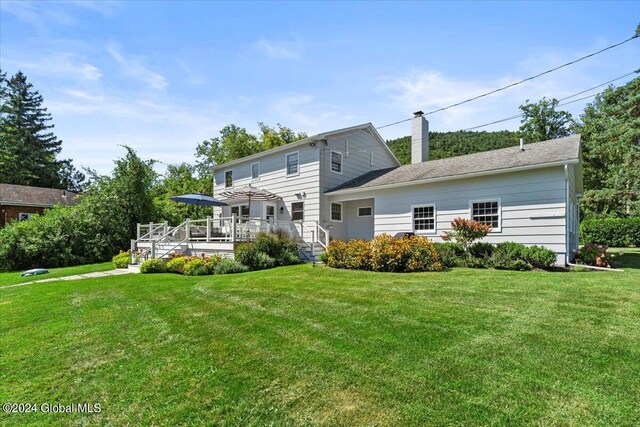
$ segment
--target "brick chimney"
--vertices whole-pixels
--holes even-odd
[[[416,111],[412,120],[411,149],[411,163],[413,164],[427,161],[429,156],[429,123],[424,117],[422,111]]]

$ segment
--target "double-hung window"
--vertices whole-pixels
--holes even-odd
[[[342,153],[335,151],[332,150],[330,153],[331,157],[331,163],[330,165],[331,171],[342,175],[343,159]]]
[[[294,175],[298,175],[299,173],[299,154],[298,152],[294,152],[286,155],[286,175],[289,176]]]
[[[342,203],[331,203],[330,210],[330,217],[331,221],[343,222],[342,221]]]
[[[476,221],[482,224],[486,224],[492,227],[492,231],[499,231],[501,227],[500,206],[500,201],[496,199],[492,200],[472,201],[470,206],[471,214],[471,219]]]
[[[233,171],[231,170],[229,170],[225,172],[225,188],[232,187],[233,185]]]
[[[419,206],[412,206],[412,216],[413,228],[414,232],[419,233],[436,233],[436,214],[435,205],[421,205]]]
[[[252,180],[258,180],[260,176],[260,163],[258,162],[256,162],[251,164],[251,176]]]
[[[293,202],[291,205],[291,220],[294,221],[300,220],[304,220],[304,202]]]

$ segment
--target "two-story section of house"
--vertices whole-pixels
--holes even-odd
[[[324,192],[369,172],[399,166],[398,161],[373,126],[368,123],[312,136],[292,143],[214,167],[214,198],[226,201],[231,206],[215,208],[214,217],[229,217],[233,215],[244,218],[280,221],[301,221],[306,224],[317,223],[332,230],[336,238],[373,238],[373,232],[373,214],[371,201],[367,199],[351,203],[328,203]],[[249,186],[261,190],[265,190],[277,196],[274,200],[225,199],[223,193],[231,189],[241,189]],[[355,216],[347,233],[348,213],[359,210],[363,215]],[[364,228],[358,223],[365,223]]]

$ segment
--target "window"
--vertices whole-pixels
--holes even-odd
[[[231,208],[231,212],[233,216],[234,215],[242,217],[249,217],[249,206],[247,205],[240,205],[236,206],[232,206]]]
[[[413,214],[413,228],[414,232],[435,232],[436,230],[435,205],[424,205],[420,206],[412,206]]]
[[[18,220],[20,222],[25,221],[30,220],[33,214],[29,213],[19,213]]]
[[[359,207],[358,210],[358,216],[361,217],[365,217],[372,216],[372,207]]]
[[[335,151],[331,151],[331,171],[337,173],[342,174],[342,154],[339,152]]]
[[[500,229],[500,205],[499,200],[488,200],[486,201],[475,201],[471,202],[471,219],[475,220],[480,223],[490,225],[495,231]]]
[[[234,186],[233,185],[233,171],[231,170],[225,172],[225,188]]]
[[[295,153],[291,153],[286,155],[286,174],[287,176],[292,175],[298,175],[299,173],[299,154],[300,153],[296,152]]]
[[[251,164],[251,176],[253,180],[255,180],[259,179],[260,173],[260,166],[259,162],[257,162]]]
[[[342,204],[340,203],[331,203],[330,210],[331,208],[330,217],[332,221],[342,222]]]
[[[303,220],[304,218],[304,202],[295,202],[291,204],[291,219],[292,221]]]

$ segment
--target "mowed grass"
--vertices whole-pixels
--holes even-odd
[[[115,268],[111,262],[103,262],[105,263],[100,263],[68,267],[56,268],[48,269],[49,273],[41,275],[30,276],[22,277],[20,274],[24,271],[10,272],[0,272],[0,287],[3,286],[16,284],[51,278],[53,278],[104,271],[112,270]]]
[[[30,285],[0,290],[0,399],[4,402],[101,403],[100,414],[0,414],[0,424],[23,425],[411,425],[576,425],[631,426],[640,424],[640,270],[617,273],[556,273],[455,269],[446,273],[394,274],[345,271],[303,265],[236,275],[200,277],[169,275],[132,275]],[[637,258],[623,255],[619,262],[631,262]]]

